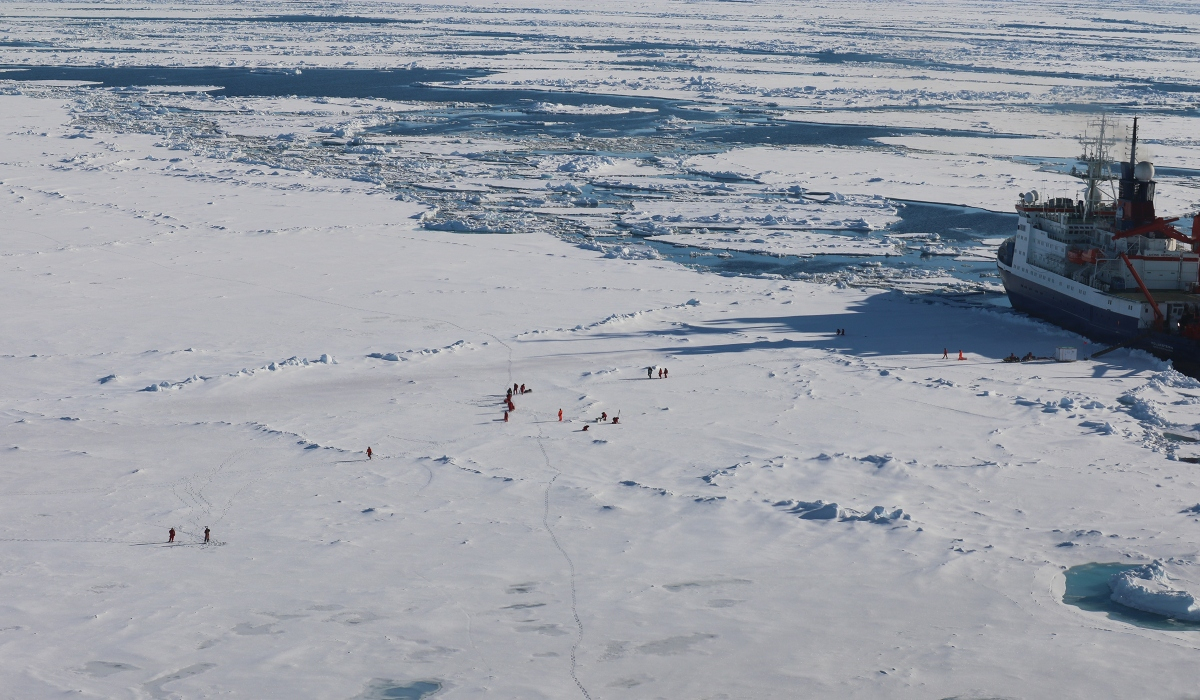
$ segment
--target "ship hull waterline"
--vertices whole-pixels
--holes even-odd
[[[1053,324],[1086,337],[1095,343],[1106,345],[1126,344],[1126,347],[1144,350],[1164,360],[1171,360],[1177,370],[1194,377],[1200,377],[1200,342],[1184,337],[1158,332],[1149,333],[1138,327],[1135,320],[1102,308],[1096,307],[1020,276],[1001,264],[997,266],[1003,284],[1013,309],[1047,321]]]

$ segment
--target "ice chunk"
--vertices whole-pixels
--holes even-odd
[[[423,228],[430,230],[444,231],[460,233],[484,233],[489,234],[498,233],[507,234],[515,232],[512,228],[501,225],[494,225],[458,219],[451,219],[444,221],[427,221],[423,224]]]
[[[796,501],[791,499],[773,503],[773,507],[785,509],[789,513],[796,514],[800,519],[821,520],[839,520],[843,522],[866,522],[880,524],[911,520],[911,516],[898,508],[889,510],[882,506],[876,506],[866,513],[847,508],[842,508],[836,503],[827,503],[821,500],[814,502]]]
[[[1128,413],[1136,420],[1157,426],[1162,426],[1166,424],[1157,406],[1152,402],[1128,392],[1118,398],[1118,402],[1128,407]]]
[[[577,195],[582,193],[582,191],[576,184],[569,182],[564,183],[546,183],[546,189],[553,191],[563,192]]]
[[[1168,575],[1161,560],[1156,560],[1148,564],[1115,574],[1108,580],[1112,591],[1111,600],[1125,606],[1179,620],[1200,621],[1200,606],[1192,593],[1177,586],[1179,581]]]
[[[911,520],[911,516],[907,514],[901,509],[896,509],[888,512],[883,506],[876,506],[866,513],[860,515],[847,512],[841,519],[844,521],[857,521],[884,524],[900,520]]]
[[[573,157],[557,166],[557,170],[561,172],[576,173],[584,174],[594,172],[604,168],[615,164],[613,159],[605,156],[580,156]]]
[[[838,503],[829,503],[822,505],[816,509],[801,513],[799,516],[802,519],[837,519],[840,511]]]

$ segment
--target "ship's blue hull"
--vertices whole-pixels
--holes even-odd
[[[1193,374],[1200,368],[1200,342],[1181,336],[1158,332],[1148,332],[1139,328],[1137,319],[1115,313],[1107,309],[1096,307],[1052,289],[1011,273],[1002,266],[998,266],[1001,279],[1014,309],[1040,318],[1104,344],[1125,344],[1129,347],[1143,349],[1163,359],[1170,359],[1182,371]]]

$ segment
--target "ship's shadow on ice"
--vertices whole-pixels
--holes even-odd
[[[984,295],[910,295],[895,292],[871,295],[841,313],[815,315],[733,316],[721,318],[625,333],[611,330],[588,338],[669,337],[673,342],[656,350],[668,355],[687,356],[798,348],[822,348],[856,356],[935,356],[937,362],[954,363],[961,350],[970,362],[998,361],[1012,353],[1021,356],[1031,351],[1036,357],[1051,357],[1056,346],[1076,346],[1082,358],[1101,348],[1081,336],[988,302]],[[1108,363],[1086,369],[1097,377],[1113,371],[1141,371],[1141,362],[1124,351],[1102,358]],[[836,335],[837,329],[845,329],[845,335]],[[944,350],[951,359],[941,360]]]

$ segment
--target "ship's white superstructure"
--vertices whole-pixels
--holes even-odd
[[[1085,142],[1086,172],[1076,174],[1087,183],[1083,199],[1042,197],[1035,191],[1023,193],[1016,207],[1018,215],[1017,233],[1001,245],[997,257],[1002,280],[1014,307],[1102,341],[1139,346],[1184,363],[1200,362],[1200,252],[1200,241],[1170,225],[1176,220],[1157,217],[1154,211],[1154,167],[1150,162],[1136,160],[1137,124],[1135,118],[1128,162],[1119,163],[1120,177],[1109,175],[1110,124],[1105,119],[1097,123],[1098,136]],[[1193,233],[1200,233],[1200,216],[1193,223]],[[1105,188],[1116,182],[1117,190],[1106,196]]]

